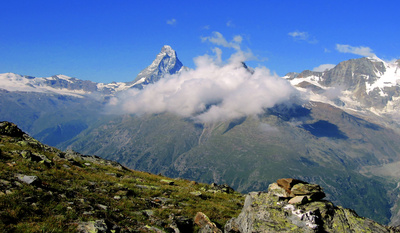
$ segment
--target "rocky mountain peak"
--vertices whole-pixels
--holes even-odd
[[[365,58],[353,59],[341,62],[333,68],[324,72],[304,71],[300,73],[290,73],[285,76],[293,85],[303,90],[306,89],[311,90],[315,98],[322,99],[316,95],[323,95],[333,89],[341,91],[337,99],[341,107],[346,107],[352,109],[362,107],[373,108],[379,111],[385,111],[385,113],[391,109],[392,106],[397,104],[392,102],[397,100],[393,98],[399,94],[400,73],[398,70],[400,64],[399,60],[395,62],[387,62],[377,57],[363,57]]]
[[[161,50],[161,52],[157,55],[155,60],[153,61],[151,65],[146,68],[139,73],[133,82],[133,87],[141,89],[145,85],[156,82],[168,74],[174,74],[180,71],[183,65],[179,59],[178,60],[177,53],[168,45],[164,45]]]
[[[167,54],[172,57],[172,56],[176,56],[176,52],[171,48],[172,47],[168,45],[164,45],[161,50],[161,53],[163,53]]]

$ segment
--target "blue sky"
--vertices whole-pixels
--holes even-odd
[[[8,1],[2,0],[0,6],[0,73],[10,72],[39,77],[46,77],[56,74],[62,74],[81,79],[99,82],[124,81],[132,81],[141,70],[150,65],[165,44],[171,45],[184,65],[194,68],[193,59],[204,54],[214,55],[213,49],[218,46],[222,51],[224,60],[237,50],[231,44],[236,44],[244,51],[251,51],[256,58],[247,62],[251,67],[264,66],[281,76],[289,72],[300,72],[306,69],[313,69],[323,64],[336,64],[342,61],[374,54],[385,60],[400,59],[399,2],[382,0],[344,1],[287,1],[283,0],[255,1],[139,1],[117,0],[112,1],[72,0],[45,0]]]

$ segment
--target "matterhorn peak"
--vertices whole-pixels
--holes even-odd
[[[176,52],[170,47],[172,46],[166,45],[164,45],[161,50],[161,53],[164,53],[170,55],[168,56],[172,56],[176,55]]]
[[[133,86],[141,89],[145,85],[156,82],[168,74],[174,74],[178,72],[182,69],[183,65],[179,60],[175,51],[168,45],[164,45],[161,50],[161,52],[157,55],[155,60],[153,61],[151,65],[146,68],[139,73],[133,82]]]

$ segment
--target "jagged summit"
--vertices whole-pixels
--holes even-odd
[[[337,97],[342,106],[352,109],[356,109],[360,106],[367,108],[372,108],[379,112],[386,112],[391,111],[393,105],[397,105],[395,97],[399,95],[400,81],[400,70],[399,61],[392,62],[388,62],[376,57],[365,57],[357,59],[352,59],[341,62],[332,69],[322,72],[318,72],[306,70],[300,73],[289,73],[284,77],[301,90],[307,89],[312,91],[314,95],[313,98],[320,100],[324,93],[329,92],[333,89],[339,90],[341,92]]]
[[[169,74],[174,74],[178,72],[182,69],[183,65],[177,56],[176,52],[168,45],[164,45],[154,61],[153,61],[151,65],[146,68],[139,73],[133,82],[133,86],[137,88],[141,88],[145,85],[156,82],[161,79],[164,75]]]

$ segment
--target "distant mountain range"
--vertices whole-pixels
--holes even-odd
[[[282,177],[294,177],[308,182],[321,184],[330,200],[340,205],[354,209],[360,214],[386,224],[400,225],[400,199],[399,192],[400,138],[399,115],[400,61],[386,62],[378,58],[361,58],[342,62],[333,68],[323,72],[305,71],[298,73],[288,73],[284,78],[305,98],[275,105],[261,114],[213,123],[199,123],[190,118],[178,116],[171,113],[151,114],[139,116],[127,114],[121,115],[104,114],[104,108],[112,98],[132,89],[139,91],[149,85],[186,69],[177,57],[176,53],[170,46],[164,46],[151,65],[142,71],[132,82],[103,84],[80,80],[61,75],[45,78],[37,78],[9,73],[0,74],[0,119],[14,122],[31,135],[43,142],[64,149],[69,148],[87,154],[95,154],[105,158],[115,160],[129,167],[145,171],[211,183],[226,183],[242,192],[268,189],[269,184]]]

